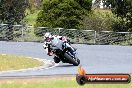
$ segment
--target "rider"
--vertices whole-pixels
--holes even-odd
[[[66,38],[66,37],[63,36],[53,35],[49,32],[47,32],[46,34],[45,32],[44,39],[44,46],[43,44],[44,49],[46,49],[48,55],[51,56],[54,54],[51,52],[50,45],[55,48],[59,49],[63,51],[65,47],[66,48],[67,48],[71,51],[75,51],[75,49],[71,47],[71,46],[68,42]]]

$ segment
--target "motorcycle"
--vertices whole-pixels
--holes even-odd
[[[73,49],[69,48],[71,47],[65,47],[67,46],[63,45],[63,50],[57,48],[50,45],[50,44],[46,45],[49,46],[46,48],[48,48],[50,52],[52,52],[54,56],[54,58],[53,58],[55,63],[59,63],[61,60],[63,63],[67,63],[75,65],[73,66],[78,66],[80,63],[80,61],[78,57],[77,58],[76,48],[75,50],[72,46]]]

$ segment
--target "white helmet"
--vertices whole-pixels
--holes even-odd
[[[49,38],[53,37],[52,36],[50,32],[46,32],[44,36],[44,37]]]
[[[52,40],[52,36],[50,32],[46,32],[44,36],[44,40],[48,42],[50,42]]]

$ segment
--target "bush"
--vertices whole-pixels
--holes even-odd
[[[81,28],[84,29],[90,30],[103,31],[112,31],[113,29],[112,30],[113,21],[117,18],[114,18],[114,15],[110,12],[112,11],[106,10],[93,10],[93,13],[88,16],[84,17],[86,18],[81,22],[85,25]]]
[[[39,12],[38,17],[36,23],[35,27],[36,26],[41,26],[53,28],[55,27],[68,28],[68,29],[71,28],[79,28],[82,24],[81,25],[80,21],[83,20],[83,16],[88,14],[89,11],[91,11],[92,0],[82,0],[84,1],[80,0],[44,0],[44,2],[43,6],[42,11]]]

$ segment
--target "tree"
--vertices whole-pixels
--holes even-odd
[[[16,23],[20,24],[21,20],[25,17],[25,11],[28,5],[28,0],[1,0],[0,5],[0,19],[1,23],[7,23],[8,25],[8,31],[6,33],[7,37],[8,35],[7,39],[12,40],[13,38],[12,34],[13,36],[13,26],[12,25]]]
[[[93,3],[93,7],[96,8],[100,8],[101,0],[93,0],[94,2]]]
[[[42,4],[43,0],[29,0],[29,7],[28,7],[31,13],[34,13],[35,11],[40,9]]]
[[[90,10],[91,12],[92,0],[44,0],[42,11],[39,12],[38,17],[36,21],[36,26],[42,26],[54,28],[55,27],[70,28],[78,28],[82,25],[80,21],[83,20],[83,16],[87,15]]]
[[[120,20],[121,19],[120,21],[114,23],[118,23],[113,26],[116,28],[116,32],[117,31],[132,31],[132,1],[130,0],[104,0],[105,2],[106,4],[107,2],[107,6],[111,6],[111,9],[114,14],[116,14],[117,18],[118,16]],[[115,27],[121,28],[120,30],[117,30],[118,29]]]
[[[25,11],[28,5],[28,0],[1,0],[0,7],[0,18],[1,16],[0,20],[3,22],[9,23],[7,22],[12,21],[13,23],[17,22],[15,23],[20,23],[20,21],[24,18],[25,14]]]
[[[113,15],[111,11],[105,10],[94,10],[93,13],[88,16],[86,16],[83,22],[84,26],[84,28],[82,29],[94,30],[98,32],[101,31],[111,31],[112,29],[112,27],[111,27],[113,23],[114,19],[115,20]]]

